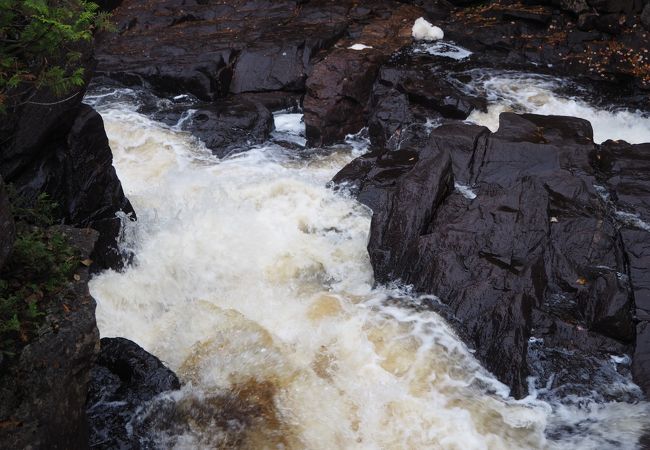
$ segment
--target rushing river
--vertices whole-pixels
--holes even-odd
[[[375,288],[366,248],[371,215],[369,210],[344,194],[325,187],[333,175],[367,147],[361,137],[351,137],[346,144],[301,156],[272,142],[220,161],[189,134],[153,121],[137,112],[137,96],[133,91],[96,88],[86,99],[102,113],[114,155],[114,165],[140,220],[126,223],[121,246],[135,254],[133,265],[120,274],[109,270],[92,279],[91,292],[98,302],[97,315],[101,336],[122,336],[132,339],[167,363],[185,384],[182,390],[144,408],[139,419],[151,422],[160,448],[406,449],[633,448],[650,419],[648,403],[598,402],[590,398],[562,399],[534,394],[520,401],[510,397],[507,389],[478,364],[471,352],[438,315],[418,307],[422,300],[394,287]],[[526,109],[525,101],[538,106],[535,112],[578,114],[570,100],[556,98],[546,80],[518,90],[507,79],[500,86],[481,85],[495,91],[490,113],[472,119],[492,126],[497,109]],[[277,114],[275,135],[301,142],[303,132],[299,114]],[[636,121],[630,133],[650,142],[650,122],[628,111]],[[624,379],[614,389],[638,392],[638,388]],[[594,117],[612,114],[579,104]],[[156,420],[172,403],[174,416]]]

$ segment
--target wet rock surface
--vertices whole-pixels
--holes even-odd
[[[138,84],[143,80],[162,93],[190,92],[203,100],[211,100],[228,94],[254,91],[302,91],[310,66],[310,60],[320,50],[333,44],[347,28],[347,12],[352,2],[319,1],[313,2],[287,1],[258,1],[254,2],[235,0],[220,2],[213,1],[183,2],[175,0],[141,2],[126,0],[114,12],[114,19],[118,24],[119,34],[106,36],[99,44],[98,59],[100,73]]]
[[[650,266],[650,182],[650,144],[631,145],[621,141],[609,140],[600,146],[597,160],[600,171],[600,180],[606,187],[615,216],[621,225],[621,238],[626,251],[627,262],[635,299],[635,309],[633,313],[636,320],[637,335],[635,352],[633,356],[632,369],[638,383],[648,394],[650,390],[650,274],[648,270]]]
[[[463,325],[478,358],[520,397],[527,393],[527,377],[534,374],[542,385],[573,386],[574,392],[594,387],[583,379],[582,388],[574,377],[589,376],[613,355],[631,354],[636,338],[637,350],[645,348],[642,324],[636,325],[634,308],[643,305],[643,291],[637,291],[637,278],[643,286],[645,275],[634,274],[634,260],[627,262],[630,249],[618,219],[597,188],[599,172],[592,163],[599,150],[593,143],[591,126],[583,119],[503,113],[498,132],[492,134],[484,127],[463,124],[445,125],[432,131],[429,141],[411,139],[398,150],[377,150],[352,162],[333,179],[337,184],[345,182],[357,191],[359,200],[374,210],[368,248],[377,281],[388,282],[398,279],[413,286],[416,291],[438,295]],[[602,377],[629,372],[629,361],[616,369],[602,368]],[[639,371],[644,362],[642,354],[633,368],[637,382],[643,386],[647,379]],[[639,241],[648,244],[647,231],[633,229],[647,234]]]
[[[138,409],[161,393],[180,389],[180,385],[177,376],[154,356],[148,353],[132,341],[122,338],[102,338],[101,349],[91,374],[87,404],[87,411],[90,428],[90,444],[91,448],[116,449],[150,448],[143,444],[149,439],[146,430],[131,426]]]
[[[101,116],[90,107],[81,103],[83,92],[67,101],[48,106],[42,103],[54,102],[54,97],[46,93],[35,95],[33,103],[27,103],[11,115],[13,120],[5,122],[0,129],[2,141],[0,155],[0,172],[7,184],[12,184],[20,197],[30,200],[45,192],[58,204],[58,215],[68,224],[78,227],[92,227],[101,233],[92,257],[97,269],[122,266],[122,258],[117,249],[116,239],[120,228],[120,220],[116,218],[116,212],[121,211],[135,218],[135,214],[123,191],[112,164],[112,154],[104,128]]]
[[[342,140],[348,134],[356,132],[363,127],[367,104],[370,97],[373,82],[382,63],[386,61],[395,51],[411,42],[411,31],[414,21],[423,14],[421,9],[410,6],[401,6],[388,13],[386,17],[371,22],[349,38],[341,40],[336,48],[315,64],[313,71],[308,78],[304,102],[306,133],[309,144],[317,146],[329,145]],[[358,50],[353,48],[354,44],[369,47]]]
[[[479,95],[471,95],[459,89],[457,80],[451,80],[450,75],[469,70],[471,62],[459,62],[444,56],[422,55],[415,54],[411,51],[402,51],[394,56],[382,66],[373,87],[368,109],[368,121],[369,135],[374,146],[398,149],[408,140],[422,134],[427,135],[431,126],[456,120],[465,120],[473,110],[486,111],[487,100]]]
[[[188,131],[198,138],[219,157],[224,157],[230,154],[245,150],[256,144],[261,144],[267,140],[274,128],[273,116],[263,103],[238,95],[219,100],[211,103],[178,104],[169,109],[154,112],[152,117],[169,125],[176,126],[183,130]]]
[[[84,407],[86,400],[90,372],[99,348],[99,335],[95,320],[95,302],[88,292],[89,269],[80,263],[73,280],[47,307],[47,315],[37,334],[37,338],[24,347],[14,362],[0,367],[0,448],[9,450],[27,448],[70,449],[88,448],[88,429]],[[98,237],[94,230],[57,226],[50,230],[64,234],[81,259],[88,258]]]

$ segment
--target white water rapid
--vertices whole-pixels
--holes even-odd
[[[133,340],[168,364],[185,386],[167,399],[175,402],[186,425],[181,432],[158,429],[156,437],[161,448],[334,449],[518,449],[572,448],[578,449],[633,448],[649,419],[649,404],[603,403],[578,398],[574,402],[542,401],[534,395],[519,401],[508,396],[508,390],[479,365],[470,352],[439,315],[417,307],[422,300],[397,289],[375,288],[366,249],[371,213],[352,198],[326,188],[326,184],[339,169],[365,149],[359,137],[345,145],[303,156],[272,143],[220,161],[189,134],[153,121],[137,112],[136,96],[129,90],[99,90],[86,97],[104,117],[117,171],[139,220],[126,225],[122,245],[136,252],[133,264],[122,273],[107,271],[91,280],[91,293],[98,301],[97,315],[101,336],[123,336]],[[278,115],[276,133],[302,141],[299,115]],[[630,382],[611,389],[637,389]],[[141,413],[154,414],[155,404]]]
[[[473,93],[486,95],[488,102],[488,112],[483,112],[476,110],[469,116],[468,121],[486,126],[493,132],[497,130],[499,114],[503,112],[530,113],[545,115],[561,115],[579,117],[591,122],[594,133],[594,142],[601,143],[608,139],[621,139],[633,144],[650,142],[650,115],[627,109],[603,109],[595,108],[583,100],[574,96],[557,94],[568,82],[562,79],[549,76],[511,72],[488,71],[476,69],[470,72],[474,81],[464,87]]]

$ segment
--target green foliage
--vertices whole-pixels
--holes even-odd
[[[81,0],[0,0],[0,109],[5,109],[12,104],[26,92],[35,88],[49,88],[57,96],[61,96],[84,84],[84,69],[79,67],[80,53],[80,44],[91,40],[94,30],[110,28],[109,17],[106,13],[100,12],[97,4]]]
[[[56,202],[52,201],[46,193],[39,194],[34,201],[29,201],[24,197],[20,196],[16,191],[13,185],[7,185],[6,189],[12,209],[12,214],[15,221],[23,222],[40,227],[46,227],[52,225],[56,216],[56,210],[58,206]]]
[[[63,235],[42,228],[53,222],[52,212],[56,206],[46,195],[40,195],[31,208],[24,206],[14,206],[14,217],[17,222],[17,235],[12,255],[0,274],[0,352],[9,355],[15,354],[25,342],[29,341],[45,314],[45,309],[50,299],[62,294],[78,263],[78,259]]]

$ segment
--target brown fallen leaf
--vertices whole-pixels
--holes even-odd
[[[89,258],[88,258],[81,261],[80,262],[87,267],[89,267],[93,262],[93,260]]]

